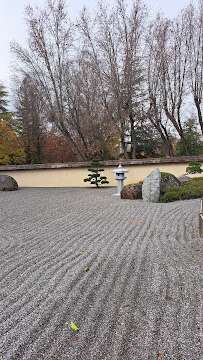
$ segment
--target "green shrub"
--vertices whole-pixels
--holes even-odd
[[[164,202],[162,203],[170,202],[178,200],[192,199],[199,198],[203,197],[203,177],[197,177],[199,178],[195,178],[190,181],[186,182],[179,188],[172,188],[166,189],[161,197],[159,202]]]

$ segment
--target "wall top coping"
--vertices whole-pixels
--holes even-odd
[[[186,156],[184,157],[174,157],[158,158],[136,159],[123,160],[123,159],[118,160],[102,161],[103,167],[114,166],[118,166],[119,164],[123,166],[138,165],[158,164],[179,163],[187,163],[191,161],[196,161],[203,162],[203,156]],[[92,166],[90,161],[88,162],[80,162],[58,163],[35,164],[13,165],[0,165],[0,171],[7,171],[28,170],[51,169],[74,168],[83,168]]]

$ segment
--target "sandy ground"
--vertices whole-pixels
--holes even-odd
[[[0,262],[1,266],[0,289],[1,360],[75,359],[80,360],[202,360],[201,346],[202,330],[201,294],[202,284],[201,259],[203,239],[198,236],[198,216],[200,200],[189,200],[166,204],[143,203],[142,201],[121,200],[112,196],[116,188],[24,188],[14,192],[0,192]],[[80,330],[75,332],[71,327],[72,320]],[[89,266],[88,272],[83,270]]]

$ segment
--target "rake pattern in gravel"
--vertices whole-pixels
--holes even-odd
[[[38,188],[24,189],[14,192],[1,192],[0,197],[0,260],[1,264],[0,291],[1,316],[0,320],[1,334],[1,360],[39,360],[43,359],[86,360],[197,360],[201,358],[202,317],[201,304],[202,275],[201,270],[202,239],[199,238],[198,225],[199,200],[180,201],[168,204],[153,204],[140,201],[122,200],[111,195],[116,191],[111,188]],[[71,320],[80,328],[76,333],[71,327]]]

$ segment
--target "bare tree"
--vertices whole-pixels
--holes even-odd
[[[168,123],[167,118],[164,117],[163,103],[162,88],[160,79],[161,77],[162,64],[161,55],[161,51],[155,35],[156,31],[154,28],[154,24],[150,24],[148,32],[146,38],[146,75],[148,95],[146,111],[145,110],[144,116],[148,118],[160,135],[164,145],[169,156],[174,156],[174,155],[167,124]]]
[[[188,48],[189,65],[188,70],[189,83],[195,105],[197,110],[198,118],[202,134],[203,134],[203,118],[201,106],[203,94],[203,1],[201,0],[199,2],[199,7],[196,9],[192,3],[185,9],[183,14],[185,19],[187,32],[186,32]]]
[[[147,19],[146,7],[141,0],[135,0],[131,8],[127,7],[125,0],[116,0],[115,8],[111,10],[100,1],[96,16],[92,19],[85,8],[78,22],[75,27],[68,19],[65,6],[65,0],[47,0],[46,7],[42,10],[28,6],[26,10],[28,30],[28,50],[15,43],[12,44],[12,50],[19,60],[18,69],[21,73],[22,79],[29,78],[42,104],[47,121],[52,122],[68,141],[78,158],[83,161],[91,159],[94,155],[109,154],[109,137],[119,135],[121,148],[125,158],[131,156],[135,159],[138,142],[136,130],[139,123],[149,120],[159,134],[169,155],[173,157],[173,149],[170,135],[171,129],[177,132],[188,155],[190,151],[184,132],[182,113],[183,106],[189,93],[188,78],[197,110],[201,129],[203,129],[201,104],[202,94],[202,0],[200,0],[200,15],[196,14],[192,5],[174,21],[167,20],[158,15],[150,29],[145,47],[144,42]],[[129,142],[131,146],[131,154],[129,155]]]
[[[141,1],[137,1],[133,6],[129,14],[123,0],[117,0],[117,5],[113,12],[109,13],[107,8],[100,2],[99,11],[96,18],[91,24],[85,9],[78,24],[80,29],[85,46],[87,57],[99,81],[101,96],[106,113],[109,114],[109,121],[116,124],[125,158],[128,158],[127,148],[128,138],[131,137],[132,156],[136,158],[136,141],[135,118],[138,111],[141,96],[142,96],[141,84],[143,80],[142,75],[140,62],[141,58],[140,54],[141,50],[141,35],[143,30],[145,9]],[[91,31],[94,24],[94,32]],[[127,133],[130,127],[130,134]]]
[[[100,97],[100,83],[94,71],[92,71],[92,65],[86,57],[82,50],[76,59],[75,67],[72,71],[72,77],[66,90],[65,103],[68,106],[71,118],[70,120],[72,126],[80,136],[80,139],[84,149],[85,156],[88,160],[94,156],[104,155],[107,151],[105,144],[107,139],[111,134],[113,135],[115,128],[112,123],[108,121],[108,115],[106,112]]]
[[[145,29],[146,8],[140,0],[134,3],[129,17],[126,12],[125,2],[122,0],[118,0],[118,9],[120,16],[120,20],[118,25],[118,29],[120,33],[120,40],[123,45],[123,50],[122,54],[123,60],[123,69],[121,70],[123,86],[123,100],[124,102],[123,107],[127,114],[130,124],[131,148],[132,158],[136,158],[136,152],[137,144],[135,122],[139,117],[141,111],[142,103],[144,97],[143,84],[144,79],[143,76],[143,64],[142,60],[143,46],[143,33]]]
[[[170,21],[162,18],[159,14],[154,24],[153,35],[156,43],[154,50],[156,53],[154,57],[158,60],[157,73],[156,75],[159,80],[159,89],[162,103],[162,107],[167,118],[171,123],[179,135],[184,145],[187,154],[190,155],[190,150],[184,135],[183,126],[182,128],[181,112],[182,106],[187,94],[186,83],[186,79],[188,59],[188,49],[186,36],[186,28],[183,17],[177,19],[173,21]]]
[[[72,37],[72,26],[70,22],[68,23],[64,0],[47,0],[47,6],[42,10],[37,9],[35,12],[31,6],[26,7],[29,42],[29,50],[24,49],[19,45],[15,43],[12,44],[12,51],[22,63],[21,69],[23,74],[27,74],[34,79],[40,89],[41,96],[46,105],[49,116],[49,120],[53,122],[69,142],[80,160],[85,160],[79,149],[74,139],[77,133],[71,124],[71,114],[64,104],[64,93],[67,87],[67,80],[64,84],[64,79],[67,79],[67,73],[70,72],[71,62],[71,56],[70,56]]]

